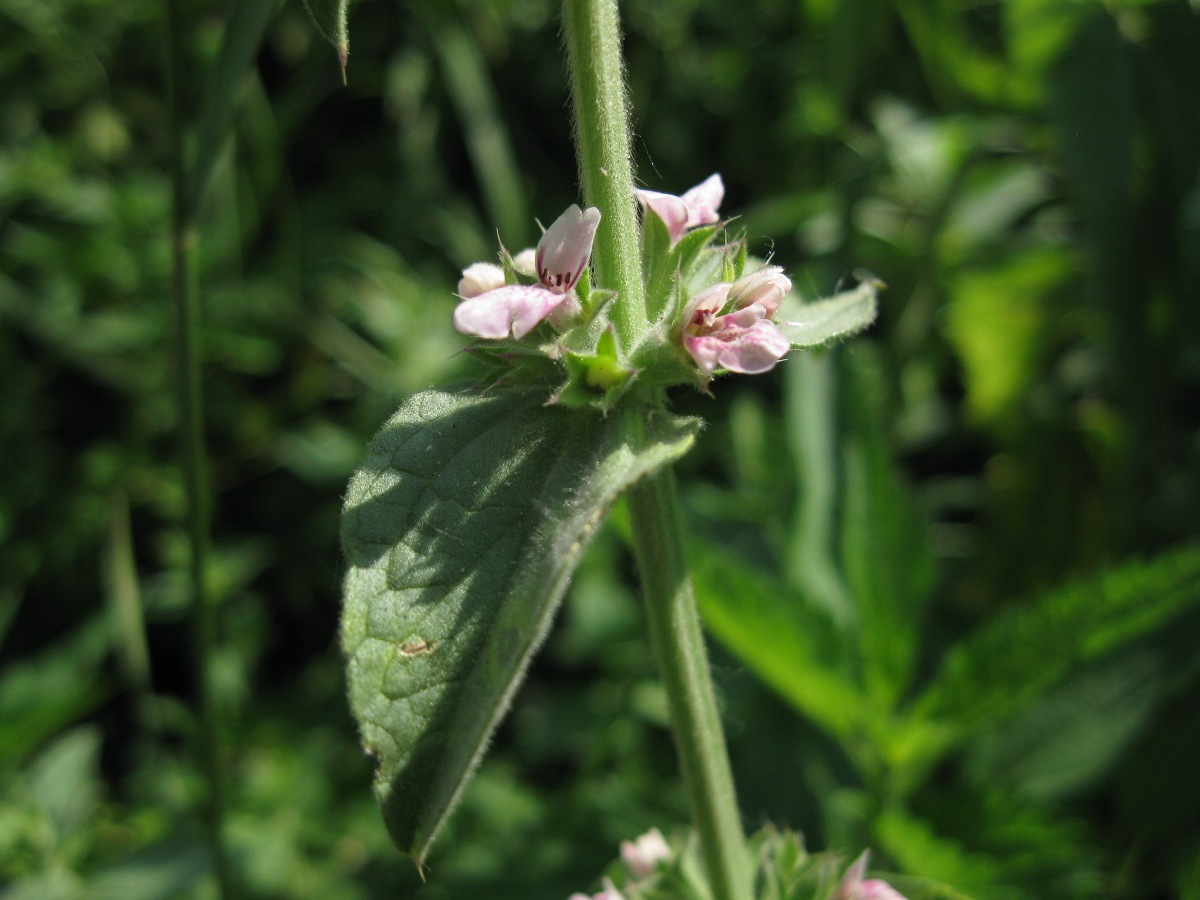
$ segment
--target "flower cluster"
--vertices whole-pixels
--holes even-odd
[[[454,313],[454,327],[463,334],[489,339],[523,338],[543,320],[564,306],[573,311],[576,306],[573,290],[589,260],[594,237],[600,218],[600,212],[593,207],[583,211],[573,204],[547,229],[533,254],[533,272],[539,280],[536,284],[507,283],[506,273],[501,267],[490,263],[476,263],[464,270],[458,286],[461,301]],[[514,261],[514,271],[528,271],[529,251],[523,251]]]
[[[882,879],[865,877],[870,851],[865,851],[847,868],[842,877],[835,885],[830,885],[826,876],[819,873],[828,871],[824,862],[817,862],[822,853],[812,857],[804,851],[802,841],[795,835],[783,835],[769,827],[763,833],[790,845],[792,852],[781,855],[769,849],[770,844],[760,846],[759,863],[765,863],[768,869],[784,858],[789,861],[777,874],[793,882],[810,884],[816,896],[828,900],[908,900],[902,894]],[[627,876],[621,886],[634,896],[643,896],[644,891],[659,896],[673,896],[673,882],[661,880],[684,871],[689,867],[673,857],[675,853],[657,828],[653,828],[633,841],[621,841],[620,856]],[[569,896],[568,900],[627,900],[611,878],[605,877],[600,892],[590,895],[579,891]]]
[[[622,299],[585,278],[601,214],[595,207],[570,206],[544,233],[536,248],[511,256],[502,250],[501,265],[477,262],[462,271],[453,326],[464,335],[502,344],[476,344],[473,348],[510,366],[541,358],[561,362],[568,379],[552,396],[553,401],[596,404],[606,409],[637,380],[659,387],[690,381],[702,389],[720,373],[760,374],[769,371],[794,348],[818,346],[868,325],[875,315],[874,286],[815,303],[802,303],[790,297],[792,283],[779,266],[749,260],[744,239],[718,244],[717,235],[723,233],[719,211],[726,190],[718,173],[678,196],[642,189],[636,193],[643,210],[642,270],[646,275],[648,320],[641,335],[622,335],[629,346],[622,348],[607,317],[607,305]]]
[[[652,828],[634,841],[622,841],[620,845],[620,856],[633,880],[637,881],[649,878],[663,865],[671,859],[672,851],[659,828]],[[572,894],[567,900],[625,900],[610,878],[604,878],[601,892],[590,896],[579,892]]]

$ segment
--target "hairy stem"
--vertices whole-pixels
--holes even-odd
[[[668,697],[673,733],[714,900],[748,900],[750,893],[743,834],[694,595],[685,561],[673,474],[669,469],[634,486],[628,497],[649,630]],[[648,325],[639,249],[639,233],[633,179],[617,0],[564,0],[564,20],[575,117],[577,151],[586,201],[600,208],[603,218],[594,243],[593,256],[597,284],[617,291],[613,319],[624,347],[631,348]],[[630,410],[632,428],[644,427],[645,408]]]
[[[618,292],[612,317],[623,348],[629,351],[647,327],[646,302],[640,260],[636,200],[634,189],[619,19],[616,0],[565,0],[564,21],[572,91],[578,161],[586,202],[599,208],[603,216],[592,248],[596,285]]]
[[[209,535],[209,497],[203,417],[203,396],[200,369],[199,313],[192,255],[195,234],[188,194],[187,171],[184,158],[184,118],[181,86],[186,82],[184,29],[178,0],[166,0],[165,82],[169,110],[170,164],[172,203],[170,230],[172,265],[171,290],[177,316],[178,399],[180,408],[182,465],[187,494],[187,525],[190,542],[189,578],[191,591],[198,716],[198,754],[210,790],[204,818],[214,872],[222,899],[234,897],[232,872],[223,840],[224,784],[218,744],[219,724],[209,672],[215,637],[213,614],[207,595],[204,576]]]
[[[734,789],[694,595],[684,556],[673,472],[669,469],[645,479],[630,491],[628,500],[650,634],[668,697],[671,720],[681,767],[715,900],[745,900],[751,896],[744,842]]]

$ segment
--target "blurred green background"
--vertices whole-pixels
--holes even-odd
[[[810,298],[829,293],[860,267],[888,282],[877,326],[835,352],[793,359],[766,377],[718,382],[714,399],[683,391],[676,408],[710,420],[700,448],[680,467],[696,567],[746,823],[795,826],[813,848],[874,849],[878,865],[947,880],[975,898],[1200,898],[1200,107],[1200,7],[1182,0],[1021,0],[965,4],[942,0],[646,0],[624,6],[638,174],[645,187],[677,193],[719,170],[729,189],[724,207]],[[238,100],[199,213],[198,266],[214,519],[209,578],[222,640],[214,664],[229,785],[228,839],[246,897],[555,899],[593,884],[623,838],[688,822],[660,692],[644,640],[620,511],[592,548],[556,626],[485,763],[431,857],[426,886],[387,842],[345,699],[336,637],[341,563],[337,534],[341,493],[371,434],[406,393],[473,372],[449,323],[459,268],[494,256],[496,233],[516,251],[578,195],[556,6],[549,0],[360,2],[351,9],[349,86],[297,1],[278,8],[247,71],[221,69],[230,5],[188,1],[187,111],[196,123],[222,71]],[[206,791],[197,763],[168,242],[169,198],[161,4],[147,0],[0,0],[0,898],[214,897],[197,809]]]

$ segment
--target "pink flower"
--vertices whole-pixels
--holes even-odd
[[[653,873],[661,862],[670,858],[671,850],[658,828],[653,828],[633,841],[622,841],[620,845],[620,856],[634,876],[641,878]]]
[[[723,282],[709,287],[693,298],[684,311],[681,341],[706,379],[719,367],[743,374],[760,374],[770,370],[791,349],[791,342],[770,319],[792,285],[779,267],[766,267],[732,284]]]
[[[714,224],[719,221],[718,210],[724,196],[724,184],[719,174],[713,174],[707,179],[679,196],[645,190],[637,190],[638,200],[650,210],[657,214],[667,227],[672,245],[676,242],[690,229],[701,225]]]
[[[462,334],[489,339],[522,338],[566,301],[574,302],[573,289],[587,264],[600,216],[600,211],[593,206],[582,212],[577,205],[572,205],[545,231],[535,250],[535,266],[540,284],[504,284],[503,271],[491,264],[477,263],[465,269],[459,284],[459,294],[463,301],[455,309],[453,320],[455,328]],[[496,270],[501,274],[497,282]]]
[[[863,852],[846,872],[832,900],[907,900],[904,896],[880,879],[864,879],[869,854],[869,850]]]
[[[567,900],[624,900],[623,896],[615,887],[610,879],[605,878],[603,882],[603,890],[599,893],[595,894],[590,897],[584,893],[578,892],[571,895]]]

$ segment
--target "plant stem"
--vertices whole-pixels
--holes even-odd
[[[628,498],[650,634],[668,696],[673,732],[714,900],[748,900],[750,893],[743,834],[696,605],[684,557],[673,472],[666,470],[633,487]],[[612,317],[625,350],[631,349],[648,326],[642,275],[617,0],[564,0],[564,17],[581,177],[587,202],[600,208],[603,218],[593,246],[595,284],[618,292]],[[644,427],[644,407],[631,410],[631,428]]]
[[[633,540],[642,582],[649,630],[668,697],[673,733],[714,900],[744,900],[750,896],[744,843],[731,772],[714,695],[702,631],[684,555],[673,471],[668,469],[644,480],[629,491],[628,502],[633,528]]]
[[[564,21],[572,90],[578,160],[586,202],[599,208],[603,216],[593,244],[594,284],[618,292],[612,317],[623,348],[627,353],[644,333],[647,325],[646,301],[641,269],[636,202],[633,179],[617,0],[565,0]]]
[[[172,264],[171,291],[177,314],[178,393],[181,428],[182,461],[187,497],[187,524],[190,543],[189,577],[192,605],[194,656],[198,713],[197,749],[210,792],[203,818],[221,898],[234,898],[233,880],[222,832],[224,813],[224,780],[219,754],[219,723],[209,671],[215,636],[214,620],[205,585],[209,524],[208,503],[209,497],[203,417],[203,397],[200,367],[199,313],[192,256],[195,234],[188,198],[187,173],[184,158],[184,118],[181,86],[186,80],[184,31],[178,0],[166,0],[165,84],[169,111],[170,163],[172,202],[170,233]]]

